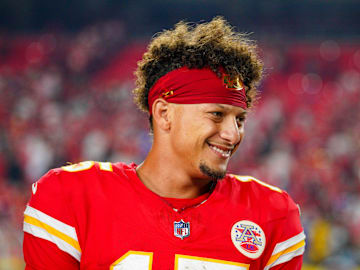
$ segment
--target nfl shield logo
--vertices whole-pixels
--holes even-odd
[[[186,222],[186,224],[181,218],[181,221],[179,222],[174,222],[174,235],[177,237],[181,238],[182,240],[190,235],[190,222]]]

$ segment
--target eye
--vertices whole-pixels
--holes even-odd
[[[243,116],[238,116],[240,117],[236,117],[236,121],[239,128],[240,127],[244,124],[245,120],[245,117]]]
[[[218,111],[215,111],[210,113],[217,118],[219,118],[223,117],[223,113]]]

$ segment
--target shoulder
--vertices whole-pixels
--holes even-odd
[[[111,209],[104,207],[109,199],[109,196],[118,197],[118,191],[125,188],[123,182],[118,180],[123,179],[135,168],[122,163],[113,164],[108,162],[103,162],[85,161],[77,164],[73,164],[50,170],[42,177],[32,185],[31,196],[24,213],[24,223],[23,228],[25,233],[25,245],[28,253],[32,250],[33,241],[38,241],[38,239],[44,239],[50,241],[60,249],[72,255],[76,260],[80,261],[81,255],[81,241],[86,233],[87,223],[90,216],[95,216],[94,212],[102,217],[106,216]],[[121,186],[114,186],[117,184]]]
[[[271,185],[252,176],[241,176],[232,174],[228,174],[225,179],[227,185],[231,186],[234,193],[241,192],[243,196],[246,192],[246,195],[256,198],[260,198],[265,199],[265,197],[272,197],[279,198],[286,197],[287,193],[281,189],[275,186]]]
[[[133,170],[133,166],[121,162],[117,163],[106,162],[90,161],[85,161],[74,164],[71,164],[57,168],[52,169],[45,174],[38,182],[58,181],[65,182],[70,185],[72,181],[77,181],[82,180],[90,182],[96,179],[100,179],[109,176],[120,175],[124,176],[129,174],[129,171]]]
[[[258,190],[262,190],[264,192],[275,192],[280,193],[280,194],[284,192],[283,190],[275,186],[271,185],[252,176],[243,176],[232,174],[228,174],[227,177],[232,181],[241,185],[241,183],[246,183],[253,188]]]
[[[132,167],[123,163],[98,162],[92,161],[86,161],[61,167],[50,170],[31,186],[31,196],[28,205],[30,209],[35,208],[53,216],[66,216],[68,212],[72,211],[74,205],[81,205],[91,202],[91,199],[97,197],[103,197],[103,193],[113,189],[116,184],[124,186],[120,180],[129,177]]]
[[[250,176],[241,176],[232,174],[228,174],[225,179],[227,183],[226,184],[231,187],[231,196],[233,196],[249,203],[252,208],[266,209],[267,215],[272,218],[278,218],[285,217],[289,212],[294,210],[299,211],[298,206],[292,199],[287,192],[275,186],[269,184],[254,177]]]
[[[71,194],[93,189],[106,182],[110,184],[113,182],[130,176],[130,172],[134,170],[132,165],[127,165],[123,163],[97,162],[95,161],[84,161],[82,162],[68,165],[52,169],[42,176],[39,180],[32,184],[32,197],[30,201],[32,201],[33,197],[37,198],[37,201],[41,201],[46,200],[51,197],[66,197]]]

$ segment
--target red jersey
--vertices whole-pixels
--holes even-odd
[[[137,176],[135,164],[129,165],[87,161],[50,171],[32,186],[32,196],[25,210],[24,225],[24,256],[26,263],[26,269],[70,269],[91,269],[156,270],[215,269],[219,270],[292,269],[301,269],[305,237],[300,221],[298,208],[286,192],[251,177],[228,175],[223,179],[218,181],[210,196],[204,201],[193,206],[180,210],[173,208],[168,201],[146,188]]]

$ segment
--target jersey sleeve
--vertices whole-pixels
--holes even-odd
[[[50,171],[39,180],[32,185],[32,194],[29,202],[26,207],[24,214],[24,222],[23,227],[24,233],[23,252],[27,270],[58,269],[79,269],[79,264],[81,256],[81,250],[78,239],[76,229],[75,222],[72,216],[68,201],[64,194],[60,176],[59,178],[60,169]]]
[[[285,269],[300,270],[302,265],[302,259],[305,248],[305,236],[300,220],[300,209],[286,193],[285,194],[288,198],[288,209],[286,217],[282,223],[280,230],[282,231],[280,239],[278,240],[266,265],[264,270],[276,270]]]

